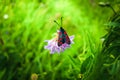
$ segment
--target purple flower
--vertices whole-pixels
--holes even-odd
[[[58,37],[54,38],[50,40],[48,40],[44,41],[48,43],[48,45],[47,45],[43,48],[50,50],[50,53],[53,54],[56,52],[58,52],[59,53],[64,51],[65,49],[70,47],[70,45],[66,43],[65,43],[60,46],[57,45],[58,41]],[[75,43],[73,42],[74,36],[73,34],[73,36],[69,36],[71,43],[71,44]]]

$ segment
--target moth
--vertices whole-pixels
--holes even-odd
[[[60,46],[65,43],[70,45],[71,43],[71,42],[68,35],[64,29],[63,30],[62,23],[62,16],[61,18],[61,25],[59,25],[57,21],[54,20],[54,22],[58,24],[60,27],[60,29],[58,33],[58,41],[57,45]]]

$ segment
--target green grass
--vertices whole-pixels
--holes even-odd
[[[106,24],[108,19],[113,12],[110,9],[106,8],[102,8],[98,6],[98,4],[99,0],[86,0],[82,1],[76,0],[19,0],[12,1],[10,0],[0,1],[0,66],[0,80],[30,80],[31,75],[34,73],[38,74],[38,80],[79,80],[83,78],[84,78],[84,75],[88,75],[90,72],[92,68],[91,64],[94,64],[94,59],[101,49],[101,43],[102,45],[101,37],[105,35],[106,31],[105,30],[105,25],[103,24]],[[75,35],[74,44],[71,45],[71,47],[60,54],[53,54],[51,55],[49,51],[44,49],[44,46],[48,44],[43,41],[51,39],[53,34],[59,29],[55,23],[52,21],[57,20],[60,22],[60,17],[63,16],[63,26],[69,35]],[[4,19],[4,14],[8,14],[8,19]],[[82,74],[82,78],[81,77]]]

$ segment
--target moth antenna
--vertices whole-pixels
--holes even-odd
[[[54,21],[58,26],[62,26],[59,24],[58,23],[55,19]]]
[[[61,17],[61,27],[62,25],[62,21],[63,17]]]
[[[63,22],[62,18],[64,17],[61,17],[61,25],[59,24],[58,23],[55,19],[54,21],[58,26],[62,27],[62,20]]]

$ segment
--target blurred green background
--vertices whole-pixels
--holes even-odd
[[[101,50],[102,41],[102,37],[106,34],[105,27],[105,23],[106,25],[108,18],[114,13],[108,8],[102,8],[97,4],[101,1],[107,2],[108,1],[114,4],[115,1],[111,0],[0,0],[0,80],[30,80],[32,76],[33,77],[38,77],[38,80],[81,80],[90,70],[90,65],[93,64],[92,60],[94,59],[96,54]],[[60,21],[61,16],[63,16],[63,27],[67,32],[70,37],[71,34],[75,36],[74,40],[74,44],[72,44],[70,48],[66,49],[65,51],[60,54],[56,53],[51,55],[49,51],[44,49],[44,46],[48,44],[44,42],[44,41],[52,38],[54,33],[56,33],[56,31],[60,28],[52,21],[57,20],[59,23]],[[37,79],[32,79],[35,80]]]

